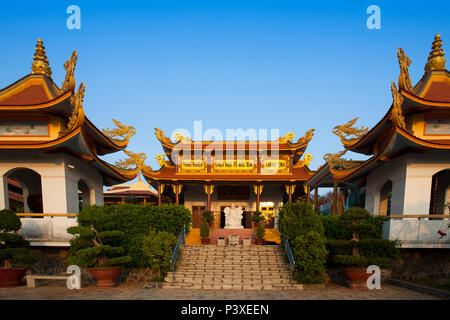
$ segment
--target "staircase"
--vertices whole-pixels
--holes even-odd
[[[162,288],[173,289],[205,289],[228,290],[276,290],[301,289],[302,285],[290,284],[290,276],[289,265],[285,260],[285,254],[278,245],[227,246],[207,245],[194,245],[183,247],[181,256],[177,264],[176,271],[168,273]]]

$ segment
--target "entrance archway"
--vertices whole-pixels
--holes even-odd
[[[4,175],[5,183],[8,187],[8,207],[16,212],[33,213],[43,213],[42,187],[42,183],[40,174],[33,170],[28,168],[13,168]]]

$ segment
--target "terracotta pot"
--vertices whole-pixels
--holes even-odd
[[[349,268],[342,268],[346,276],[349,281],[349,288],[352,289],[367,289],[367,284],[366,286],[367,279],[372,275],[368,273],[366,269],[347,267]]]
[[[201,242],[203,245],[209,245],[210,243],[210,239],[206,238],[207,239],[204,239],[202,237]]]
[[[257,245],[262,245],[263,244],[263,240],[265,239],[255,239],[256,246]]]
[[[111,267],[109,268],[88,268],[89,271],[92,275],[97,281],[97,286],[103,288],[110,288],[115,286],[114,280],[119,273],[121,269],[120,267]]]
[[[6,268],[4,269],[0,269],[0,287],[9,287],[20,286],[22,283],[22,279],[25,273],[26,273],[26,269],[24,268]]]

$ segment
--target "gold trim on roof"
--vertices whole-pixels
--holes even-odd
[[[435,35],[434,40],[432,44],[432,49],[428,57],[428,60],[425,66],[425,72],[427,72],[433,70],[441,70],[445,69],[445,66],[446,60],[444,57],[445,53],[442,49],[442,41],[439,33]]]
[[[289,132],[283,137],[279,137],[277,141],[277,142],[282,144],[290,142],[292,142],[295,135],[293,132]]]
[[[296,145],[301,145],[309,143],[309,142],[312,138],[314,134],[315,128],[308,130],[303,137],[299,138],[295,144]]]
[[[74,50],[70,58],[64,64],[64,68],[66,71],[66,75],[64,80],[59,91],[60,94],[64,93],[68,91],[73,91],[75,88],[75,81],[74,74],[77,61],[77,52],[78,51]]]
[[[42,39],[39,38],[37,41],[35,52],[33,59],[32,68],[32,74],[41,74],[45,75],[50,78],[52,73],[46,54]]]
[[[308,166],[313,158],[313,157],[310,153],[304,155],[304,160],[300,160],[292,167],[297,168],[299,168],[304,166]]]
[[[175,143],[173,143],[169,137],[165,136],[164,132],[160,129],[156,127],[155,128],[155,134],[157,138],[160,142],[169,146],[169,147],[173,147],[176,144],[180,142],[183,137],[179,132],[177,137],[181,140],[179,140]]]
[[[166,155],[162,154],[157,153],[157,156],[154,158],[157,159],[158,163],[160,166],[161,167],[165,167],[163,166],[169,167],[173,167],[173,165],[171,165],[170,161],[165,161],[165,156]]]
[[[82,106],[84,98],[85,89],[85,85],[82,81],[79,86],[78,90],[74,96],[73,94],[70,98],[70,102],[73,106],[73,110],[71,115],[67,126],[68,130],[72,129],[74,126],[82,110]]]
[[[411,80],[409,76],[409,71],[408,69],[411,63],[411,60],[407,57],[402,48],[398,48],[397,55],[400,69],[400,73],[398,82],[399,88],[408,92],[412,93],[413,91],[413,86]]]
[[[341,141],[344,145],[345,146],[350,146],[354,144],[360,140],[362,136],[364,136],[369,130],[366,126],[366,128],[362,126],[360,129],[353,127],[352,127],[359,118],[357,117],[352,120],[348,121],[346,124],[342,125],[338,125],[333,128],[332,132],[336,135],[340,137]]]
[[[348,150],[343,150],[343,151],[335,153],[326,153],[323,158],[329,165],[330,169],[339,170],[346,170],[354,168],[359,165],[360,165],[360,162],[356,161],[343,159],[341,158],[347,151]]]
[[[391,114],[393,124],[403,129],[406,129],[406,126],[404,117],[402,111],[402,105],[404,100],[402,96],[398,91],[396,86],[394,82],[392,82],[391,85],[391,89],[393,100],[393,104]]]
[[[132,126],[128,126],[124,125],[119,121],[112,119],[112,120],[118,128],[111,129],[107,128],[108,129],[103,129],[102,132],[111,139],[117,142],[122,142],[120,143],[128,144],[129,140],[132,136],[136,134],[136,129]],[[117,137],[119,137],[123,139],[121,140],[117,139]]]
[[[144,153],[134,153],[130,151],[126,150],[122,151],[129,156],[129,158],[125,160],[120,160],[116,162],[115,166],[121,169],[132,169],[140,171],[148,172],[152,172],[152,168],[148,165],[144,164],[147,157]],[[135,168],[131,168],[129,167],[134,167]]]

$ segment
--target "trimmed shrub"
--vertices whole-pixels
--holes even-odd
[[[314,231],[310,231],[305,235],[298,235],[292,243],[293,254],[296,263],[295,265],[296,269],[293,278],[298,282],[304,284],[311,284],[322,283],[326,280],[324,276],[325,270],[325,264],[327,255],[326,244],[326,240],[324,236]]]
[[[284,204],[279,213],[279,230],[282,235],[290,241],[292,241],[299,235],[306,235],[309,231],[314,231],[321,235],[324,235],[324,228],[320,216],[316,215],[313,210],[312,205],[305,202],[297,202]]]
[[[261,211],[255,211],[251,217],[251,221],[257,224],[260,224],[258,223],[265,220],[264,216],[263,216]]]
[[[328,264],[333,267],[340,265],[347,266],[351,266],[363,268],[373,264],[383,268],[391,267],[393,261],[398,258],[399,254],[398,247],[398,242],[385,239],[381,239],[381,234],[382,220],[379,218],[374,218],[363,208],[353,207],[336,219],[328,219],[328,229],[330,233],[340,236],[344,234],[348,234],[347,239],[329,239],[327,243],[327,248],[330,253],[328,260]],[[334,231],[338,226],[346,231],[339,233]]]
[[[147,236],[143,238],[142,245],[142,252],[147,262],[146,264],[150,266],[153,270],[158,272],[158,279],[161,279],[167,272],[171,266],[170,261],[173,250],[177,242],[177,239],[174,235],[167,232],[156,232],[151,230]]]
[[[265,229],[263,224],[258,224],[257,228],[256,226],[255,235],[256,239],[263,239],[265,235]]]
[[[165,205],[160,206],[127,204],[99,207],[101,206],[95,206],[84,207],[78,215],[77,220],[80,227],[85,227],[77,231],[85,232],[84,236],[79,236],[71,240],[71,253],[73,254],[81,249],[85,249],[93,246],[90,236],[92,236],[89,229],[92,224],[98,231],[105,245],[123,247],[125,255],[131,257],[126,264],[127,267],[138,267],[142,268],[149,267],[149,260],[142,254],[143,243],[143,239],[148,236],[150,230],[158,232],[168,232],[177,238],[183,225],[186,225],[186,233],[189,233],[189,229],[191,221],[191,212],[183,206]],[[75,232],[74,228],[71,232]]]
[[[35,263],[39,260],[39,256],[35,254],[30,253],[28,246],[29,242],[20,235],[16,233],[22,226],[20,219],[13,210],[4,209],[0,211],[0,266],[2,265],[6,268],[12,268],[20,266],[24,266]]]
[[[147,234],[150,229],[154,229],[160,232],[165,231],[173,234],[177,237],[180,232],[183,225],[186,225],[186,231],[188,234],[191,221],[191,214],[189,210],[181,205],[166,205],[156,206],[150,205],[120,204],[122,205],[103,206],[105,207],[94,206],[84,207],[78,216],[78,223],[83,226],[89,226],[94,224],[99,231],[119,230],[129,234],[139,234],[137,233]]]
[[[209,223],[213,221],[214,220],[214,216],[213,216],[212,212],[208,211],[204,211],[202,214],[202,219],[204,219]]]
[[[206,219],[202,219],[202,221],[200,227],[200,235],[201,239],[209,239],[210,235],[210,228],[208,222],[207,223]]]
[[[90,228],[82,226],[75,226],[67,229],[68,233],[75,235],[75,238],[71,240],[71,256],[68,258],[68,262],[82,267],[108,267],[129,264],[132,257],[125,255],[125,249],[119,245],[123,242],[124,236],[122,231],[110,231],[98,232],[94,228]],[[72,242],[76,244],[72,246]]]
[[[291,244],[291,246],[296,263],[293,277],[296,281],[306,284],[323,283],[325,279],[324,275],[327,252],[326,245],[326,239],[324,233],[324,228],[321,217],[314,213],[312,205],[304,202],[284,204],[279,213],[279,229],[283,239],[287,238]]]

